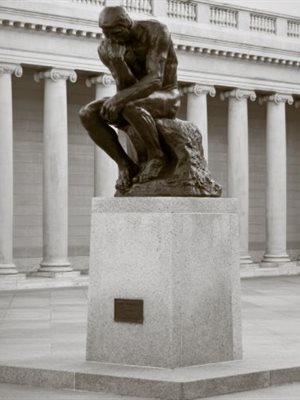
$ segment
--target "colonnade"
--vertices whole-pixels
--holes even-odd
[[[43,188],[43,258],[40,265],[40,273],[66,273],[73,270],[68,259],[68,152],[67,141],[68,135],[66,81],[76,82],[76,72],[53,68],[35,75],[36,82],[44,81],[44,148],[43,161],[44,165]],[[259,96],[259,102],[267,104],[266,135],[267,150],[266,155],[267,175],[266,189],[266,245],[265,254],[262,261],[266,263],[281,263],[289,261],[286,246],[286,217],[287,213],[286,196],[287,163],[286,156],[286,129],[285,112],[286,104],[293,104],[293,98],[290,94],[271,93],[266,96]],[[249,172],[248,139],[248,101],[255,101],[258,93],[240,88],[222,91],[221,98],[228,103],[228,196],[238,198],[240,217],[240,249],[241,263],[248,264],[252,263],[248,248],[249,214]],[[18,272],[13,261],[13,127],[12,102],[12,73],[20,78],[23,69],[18,65],[0,64],[0,247],[0,274],[14,274]],[[207,95],[216,96],[215,87],[198,84],[190,85],[187,95],[187,119],[198,125],[202,131],[204,151],[207,158],[208,152]],[[95,196],[112,196],[117,172],[116,164],[102,151],[95,147]],[[95,87],[95,99],[110,96],[115,92],[115,86],[111,76],[104,74],[86,80],[87,87]]]

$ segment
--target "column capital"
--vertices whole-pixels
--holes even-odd
[[[194,94],[194,95],[199,97],[199,96],[203,94],[207,95],[208,93],[211,97],[215,97],[216,93],[216,90],[214,86],[203,85],[196,83],[188,87],[187,92],[188,93]]]
[[[276,104],[283,103],[287,103],[291,106],[294,102],[292,95],[279,93],[275,93],[270,95],[260,97],[259,102],[261,104],[265,103],[266,102],[273,102]]]
[[[236,100],[249,99],[252,101],[255,101],[257,96],[256,95],[255,91],[243,89],[236,88],[238,89],[229,90],[231,91],[222,92],[220,96],[222,101],[223,101],[227,98],[235,98]]]
[[[39,72],[34,74],[34,81],[39,82],[43,79],[49,79],[55,82],[62,79],[63,80],[70,80],[74,84],[77,80],[77,75],[75,71],[73,70],[69,70],[52,68],[48,70]]]
[[[13,74],[18,78],[22,76],[23,72],[21,65],[16,64],[4,63],[0,63],[0,75],[3,74]]]
[[[111,74],[102,73],[97,76],[91,77],[87,79],[86,80],[86,86],[91,87],[94,85],[99,84],[103,85],[105,87],[110,87],[113,83],[114,85],[114,80]]]

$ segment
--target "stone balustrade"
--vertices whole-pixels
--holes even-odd
[[[228,27],[237,28],[238,26],[238,12],[235,10],[231,10],[227,8],[220,7],[216,7],[212,6],[214,7],[210,7],[210,24],[216,25],[224,27]]]
[[[294,37],[299,38],[300,36],[300,21],[298,21],[288,20],[288,26],[287,35],[291,37]]]
[[[152,15],[153,11],[152,6],[152,1],[150,0],[124,0],[124,2],[123,4],[129,12],[134,12],[141,13],[145,14]]]
[[[189,3],[181,1],[173,0],[167,0],[167,13],[168,17],[180,19],[188,21],[197,21],[197,4],[193,2]]]
[[[255,13],[251,13],[250,16],[250,30],[254,31],[267,33],[276,34],[276,18],[260,14]]]
[[[105,0],[72,0],[72,2],[76,3],[80,3],[89,5],[104,6],[105,4]]]
[[[158,17],[165,17],[178,20],[187,21],[191,21],[196,23],[214,25],[218,27],[249,31],[257,33],[277,35],[280,36],[287,36],[291,38],[300,38],[300,19],[267,12],[253,12],[253,9],[239,6],[237,7],[207,0],[195,0],[191,1],[177,0],[68,0],[76,3],[93,6],[116,5],[116,4],[123,5],[130,12]]]

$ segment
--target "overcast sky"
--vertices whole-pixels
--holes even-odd
[[[278,0],[218,0],[224,3],[228,3],[236,5],[242,5],[247,7],[260,9],[263,10],[277,12],[290,15],[297,17],[300,17],[300,0],[284,0],[286,1]]]

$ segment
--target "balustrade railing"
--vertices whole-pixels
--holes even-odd
[[[210,23],[216,25],[220,25],[218,26],[237,28],[238,26],[238,13],[236,10],[232,10],[227,8],[215,7],[210,7]]]
[[[124,6],[130,12],[158,17],[167,17],[178,20],[196,22],[200,24],[207,24],[224,28],[229,28],[239,30],[246,30],[258,33],[286,36],[292,38],[300,38],[300,18],[294,18],[292,19],[287,16],[281,15],[272,15],[271,13],[254,11],[249,8],[226,5],[210,0],[64,0],[81,4],[98,6],[113,5],[119,4]]]
[[[272,34],[276,34],[276,18],[274,17],[266,16],[264,15],[251,13],[250,16],[250,30],[255,31],[268,33]]]
[[[86,4],[91,5],[100,6],[104,6],[106,1],[107,0],[72,0],[73,2],[78,3]]]
[[[134,12],[139,13],[151,15],[153,14],[152,1],[153,0],[124,0],[123,6],[130,12]]]
[[[167,11],[167,15],[171,18],[175,18],[190,21],[196,21],[197,19],[197,4],[192,2],[193,3],[188,3],[183,1],[177,0],[167,0],[168,6]]]
[[[297,22],[297,21],[288,20],[287,36],[288,35],[290,37],[294,37],[299,38],[300,36],[300,21]]]

